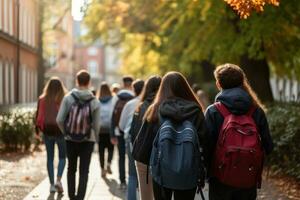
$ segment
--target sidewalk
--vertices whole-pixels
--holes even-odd
[[[118,172],[117,163],[118,157],[116,153],[114,156],[112,166],[113,174],[106,177],[108,179],[104,181],[101,177],[100,173],[100,169],[98,157],[98,153],[93,153],[90,169],[88,186],[87,187],[86,200],[121,200],[119,199],[125,200],[126,198],[125,191],[120,191],[118,188]],[[63,182],[65,191],[63,196],[56,195],[49,195],[49,182],[48,178],[44,179],[37,187],[26,196],[23,200],[68,200],[66,175],[67,173],[67,166],[66,166],[62,182]],[[205,193],[206,199],[208,199],[207,194],[207,189],[205,189]],[[195,199],[200,200],[201,198],[198,194]]]

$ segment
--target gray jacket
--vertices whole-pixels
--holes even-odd
[[[71,93],[75,95],[81,100],[85,101],[95,96],[88,90],[80,90],[76,88],[74,88],[71,92],[64,97],[61,104],[56,120],[59,127],[63,133],[65,133],[64,126],[65,121],[69,112],[71,107],[75,100],[72,96]],[[100,127],[100,106],[99,101],[95,98],[90,102],[91,106],[92,114],[92,118],[93,122],[92,127],[93,128],[92,133],[89,138],[84,141],[89,141],[94,142],[98,141],[98,135]],[[71,138],[67,136],[66,135],[66,140],[71,140]]]

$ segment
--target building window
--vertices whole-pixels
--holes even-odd
[[[9,0],[9,34],[12,35],[13,35],[13,0]]]
[[[19,76],[19,95],[20,101],[21,103],[25,103],[26,101],[26,66],[24,65],[22,65],[19,72],[20,73]]]
[[[31,16],[28,12],[28,18],[27,22],[28,28],[28,34],[27,43],[31,46],[32,45],[31,41],[31,37],[32,31],[31,33],[32,29],[32,23]]]
[[[15,84],[14,73],[14,65],[11,63],[10,67],[9,65],[10,71],[10,103],[14,104],[15,102],[15,87],[14,82]]]
[[[3,104],[4,100],[4,96],[3,85],[4,76],[3,78],[3,66],[1,60],[0,61],[0,104]],[[0,4],[1,2],[1,0],[0,0]]]
[[[26,43],[27,41],[27,10],[24,9],[23,12],[23,20],[22,18],[23,22],[23,28],[22,26],[23,30],[23,42]]]
[[[23,41],[23,11],[24,13],[23,9],[20,9],[19,20],[19,24],[20,22],[19,27],[20,40]],[[20,3],[20,8],[22,5],[20,1]]]
[[[91,75],[94,76],[98,74],[98,62],[94,60],[90,60],[88,63],[88,70]]]
[[[35,17],[33,14],[32,19],[32,32],[31,36],[32,46],[35,47]]]
[[[5,91],[4,89],[5,93],[4,97],[5,99],[5,104],[9,104],[9,88],[10,90],[9,85],[9,65],[7,61],[6,63],[4,63],[5,79]]]
[[[96,56],[98,53],[98,49],[95,47],[92,47],[88,48],[88,55],[91,56]]]
[[[4,31],[7,32],[8,32],[8,2],[7,1],[9,0],[4,0],[3,9],[4,7],[3,12],[4,10],[3,14],[4,12],[3,16],[4,14]]]

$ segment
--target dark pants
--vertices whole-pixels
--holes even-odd
[[[104,169],[105,165],[105,150],[107,147],[108,154],[107,159],[107,163],[110,164],[112,160],[113,156],[113,154],[114,146],[111,144],[110,139],[110,135],[108,134],[100,134],[99,137],[99,153],[100,163],[101,169]]]
[[[209,190],[209,199],[212,200],[255,200],[257,195],[257,191],[255,187],[253,188],[247,189],[243,189],[235,188],[225,185],[221,183],[217,180],[216,179],[212,179],[211,181],[210,179]]]
[[[121,183],[125,183],[126,182],[125,179],[125,141],[124,136],[118,136],[118,143],[119,159],[119,175],[120,181]]]
[[[68,168],[67,176],[68,188],[68,193],[70,200],[83,200],[85,196],[88,179],[89,169],[94,143],[92,142],[74,142],[68,141],[66,142],[67,146]],[[79,182],[78,186],[77,195],[75,195],[76,177],[77,165],[77,161],[79,157]]]
[[[159,185],[153,180],[153,189],[155,200],[171,200],[172,198],[172,194],[174,194],[174,200],[194,200],[196,191],[196,188],[188,190],[174,190],[163,187]]]

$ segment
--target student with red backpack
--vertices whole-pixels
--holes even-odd
[[[273,145],[269,130],[268,123],[261,103],[249,84],[245,74],[241,68],[232,64],[225,64],[216,68],[214,75],[216,79],[216,84],[220,92],[216,97],[216,103],[208,107],[205,116],[206,126],[208,130],[210,160],[211,165],[209,168],[209,200],[252,200],[256,199],[257,193],[257,188],[260,188],[262,175],[264,155],[272,152]]]
[[[56,120],[57,114],[62,100],[66,92],[66,90],[63,84],[60,79],[56,77],[52,77],[47,83],[44,89],[43,93],[39,98],[38,103],[36,123],[37,131],[37,135],[40,136],[39,131],[43,132],[43,139],[46,147],[47,157],[47,167],[50,184],[50,193],[58,192],[62,194],[63,190],[61,179],[65,166],[66,150],[66,146],[64,137],[57,125]],[[54,184],[54,159],[55,143],[58,147],[58,153],[59,159],[56,184]]]
[[[111,129],[110,133],[111,139],[112,144],[116,145],[117,143],[119,155],[119,171],[120,185],[120,189],[126,190],[125,162],[125,149],[126,151],[125,144],[124,133],[121,129],[120,131],[119,125],[121,114],[124,108],[125,104],[129,101],[134,98],[134,94],[132,90],[132,86],[133,78],[130,76],[124,76],[123,79],[123,89],[120,90],[115,97],[116,101],[113,112],[112,117]]]
[[[68,187],[68,193],[70,200],[83,200],[85,196],[88,179],[89,169],[94,143],[96,142],[100,127],[100,106],[98,101],[89,89],[90,85],[90,74],[85,70],[80,70],[76,76],[77,88],[75,88],[68,94],[63,99],[57,118],[57,122],[61,130],[65,136],[67,147],[68,169],[67,177]],[[77,196],[75,191],[76,181],[77,161],[79,157],[79,180],[77,194]]]

